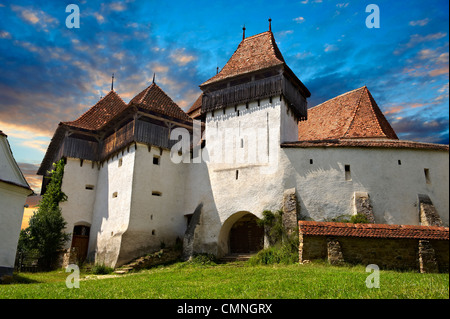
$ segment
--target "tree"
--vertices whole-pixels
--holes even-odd
[[[66,234],[64,230],[67,224],[62,215],[59,203],[67,200],[67,196],[62,192],[61,188],[64,169],[64,162],[61,160],[53,164],[54,169],[51,172],[50,181],[44,194],[40,202],[38,210],[34,212],[29,221],[29,226],[26,230],[21,232],[20,244],[28,249],[34,249],[38,250],[41,257],[38,262],[42,268],[50,269],[54,266],[58,256],[59,251],[64,248],[65,243],[70,239],[70,234]]]

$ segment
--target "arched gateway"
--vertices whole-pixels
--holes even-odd
[[[219,237],[219,255],[223,256],[229,254],[245,254],[254,253],[260,250],[264,247],[264,229],[260,226],[257,223],[258,218],[250,212],[238,212],[229,217],[223,224]]]

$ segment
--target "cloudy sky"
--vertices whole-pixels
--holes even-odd
[[[127,102],[150,84],[155,72],[157,84],[181,107],[187,110],[201,92],[197,86],[215,74],[217,66],[222,68],[234,51],[242,38],[242,27],[245,23],[247,37],[268,30],[268,18],[272,17],[272,31],[286,62],[312,93],[308,103],[313,106],[366,84],[401,139],[449,144],[449,30],[448,1],[427,0],[405,1],[380,0],[362,1],[301,0],[277,1],[270,0],[250,1],[148,1],[134,0],[112,1],[34,1],[28,0],[0,1],[0,129],[7,135],[15,157],[32,187],[39,193],[40,179],[35,174],[58,123],[76,119],[110,90],[111,74],[115,73],[115,91]],[[380,28],[366,28],[366,5],[376,3],[380,10]],[[66,28],[66,6],[70,4],[78,4],[80,12],[80,28]]]

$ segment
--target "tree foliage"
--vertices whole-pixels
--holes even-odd
[[[70,235],[64,232],[67,223],[62,216],[59,203],[67,200],[67,196],[62,192],[61,188],[64,169],[64,162],[61,160],[54,164],[51,173],[50,182],[48,183],[46,191],[40,202],[38,210],[34,212],[29,221],[29,227],[21,231],[19,242],[19,250],[38,250],[41,257],[39,261],[40,266],[49,269],[53,267],[58,255],[59,251],[64,248],[65,243],[70,239]]]

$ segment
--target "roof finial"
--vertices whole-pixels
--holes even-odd
[[[152,83],[155,83],[155,74],[154,72],[153,79]]]
[[[111,87],[111,91],[113,91],[114,79],[114,73],[112,73],[112,78]]]
[[[245,25],[244,23],[243,30],[243,41],[245,38],[245,33],[246,27],[245,29]]]
[[[268,19],[269,23],[269,32],[272,32],[271,27],[271,23],[272,19],[270,18]]]
[[[216,70],[216,74],[220,73],[219,72],[219,67],[217,65]]]

